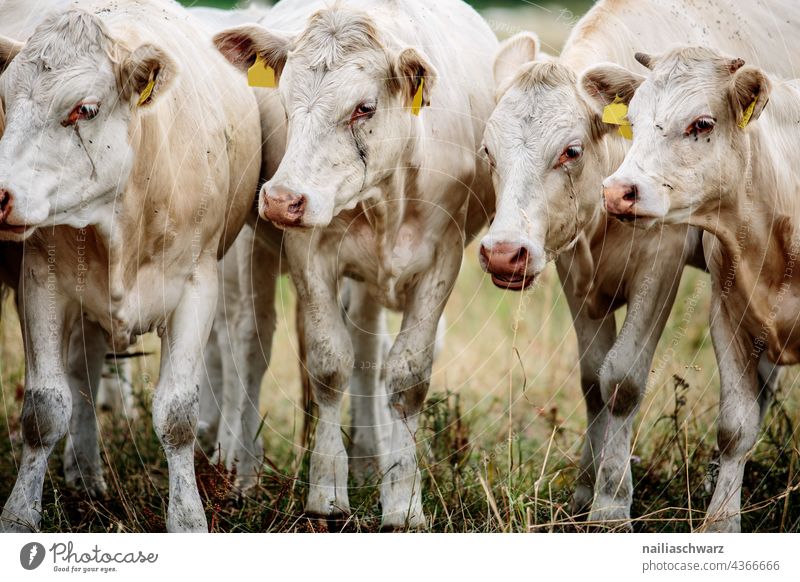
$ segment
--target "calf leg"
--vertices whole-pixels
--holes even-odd
[[[99,450],[95,398],[100,382],[107,346],[102,330],[97,324],[82,319],[74,326],[70,339],[68,356],[69,368],[68,379],[72,397],[72,414],[64,452],[64,469],[67,486],[76,489],[85,489],[90,496],[103,497],[107,491]]]
[[[199,409],[199,384],[203,351],[209,336],[215,312],[218,291],[216,261],[209,259],[198,263],[194,274],[175,310],[169,317],[162,339],[162,352],[160,377],[153,400],[153,421],[155,430],[167,457],[169,476],[169,500],[167,520],[167,531],[207,531],[207,523],[195,480],[194,461],[194,446]]]
[[[422,505],[421,482],[416,455],[416,434],[420,414],[428,391],[439,322],[457,276],[462,255],[461,250],[442,254],[431,271],[424,274],[407,298],[401,330],[390,351],[385,371],[392,424],[390,450],[381,487],[382,527],[388,529],[426,527],[426,521]],[[461,249],[460,240],[447,237],[442,242],[440,248]]]
[[[21,532],[34,530],[39,526],[42,508],[41,504],[43,485],[49,456],[56,444],[67,432],[72,409],[72,399],[65,366],[71,325],[75,318],[69,318],[67,302],[58,295],[54,296],[48,292],[44,277],[48,270],[45,259],[29,252],[18,299],[26,350],[25,391],[21,420],[23,443],[21,460],[16,481],[0,517],[0,530]]]
[[[759,386],[759,426],[761,425],[774,399],[775,394],[778,388],[782,374],[783,368],[770,362],[766,355],[762,354],[759,360],[757,369]]]
[[[719,366],[721,390],[718,432],[718,445],[720,452],[720,466],[716,485],[704,524],[704,530],[718,532],[738,532],[741,528],[740,516],[741,488],[747,455],[755,444],[758,435],[761,418],[761,402],[769,398],[762,398],[762,386],[759,380],[758,363],[753,353],[753,341],[741,332],[737,333],[738,320],[728,315],[715,290],[712,297],[711,335]],[[764,388],[773,381],[774,375],[768,372]]]
[[[211,462],[215,464],[231,459],[236,446],[236,436],[240,430],[238,410],[241,406],[241,392],[234,361],[234,329],[240,305],[239,276],[236,242],[218,264],[219,289],[219,297],[209,342],[206,347],[204,357],[212,356],[211,363],[206,365],[208,373],[204,381],[211,390],[205,390],[201,384],[199,436],[201,428],[205,429],[205,424],[216,425],[216,432],[208,432],[207,442],[212,453]],[[213,381],[216,385],[211,387]]]
[[[111,360],[105,360],[103,368],[106,372],[100,374],[99,387],[95,388],[96,392],[95,405],[101,410],[112,412],[119,416],[132,420],[138,419],[138,414],[134,406],[132,387],[132,379],[131,360],[127,358],[115,358]]]
[[[340,315],[334,286],[315,278],[298,283],[298,301],[305,303],[302,311],[308,372],[313,400],[316,404],[318,416],[315,431],[314,446],[311,454],[309,476],[309,491],[306,506],[306,512],[313,515],[328,516],[350,512],[347,488],[348,460],[341,433],[341,407],[344,391],[349,383],[354,360],[352,344],[345,324]]]
[[[263,461],[263,440],[259,433],[261,418],[259,406],[261,383],[270,361],[273,337],[276,327],[275,295],[279,271],[279,256],[257,240],[252,229],[245,227],[235,243],[239,270],[239,305],[235,324],[234,363],[237,373],[235,388],[239,391],[238,427],[234,447],[226,462],[234,466],[236,473],[236,484],[242,490],[248,490],[257,484]]]
[[[570,267],[575,268],[568,258],[557,262],[558,271],[572,316],[578,342],[581,382],[587,415],[587,429],[579,466],[579,473],[575,490],[571,502],[572,511],[575,516],[588,510],[593,499],[595,478],[595,465],[602,447],[606,423],[605,408],[600,389],[599,373],[605,357],[612,347],[616,334],[614,315],[598,320],[589,318],[585,311],[585,300],[575,295],[573,280],[569,272]]]
[[[199,405],[199,417],[197,431],[197,445],[206,455],[213,455],[217,450],[217,436],[220,429],[220,419],[224,388],[224,375],[222,353],[217,328],[218,324],[225,325],[224,320],[220,322],[219,308],[204,353],[204,367],[201,379]],[[222,304],[221,298],[218,304]]]
[[[630,464],[632,424],[644,395],[655,351],[672,308],[679,285],[684,262],[678,261],[672,264],[659,263],[659,269],[668,275],[657,277],[653,273],[632,282],[633,293],[629,299],[627,315],[613,348],[606,358],[600,373],[601,392],[607,408],[607,422],[601,451],[597,464],[597,475],[590,517],[591,521],[608,522],[612,525],[629,527],[633,488]]]
[[[354,349],[354,364],[350,387],[351,417],[351,444],[348,456],[350,471],[357,483],[365,483],[370,474],[377,474],[380,470],[380,462],[388,447],[389,431],[391,424],[389,416],[388,399],[381,373],[385,358],[384,347],[387,334],[385,315],[381,306],[369,297],[363,285],[348,282],[350,289],[348,305],[345,314],[347,326]]]

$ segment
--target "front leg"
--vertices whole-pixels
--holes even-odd
[[[67,300],[54,289],[55,283],[47,280],[49,271],[46,259],[33,252],[26,253],[26,263],[18,298],[24,339],[26,364],[25,377],[25,392],[21,419],[23,443],[22,454],[17,480],[0,516],[0,531],[26,532],[37,529],[41,521],[43,484],[49,456],[56,444],[67,432],[72,409],[72,400],[65,367],[70,332],[74,316]]]
[[[167,456],[169,475],[169,495],[167,529],[171,532],[207,531],[207,522],[196,484],[194,466],[194,446],[199,410],[199,385],[203,352],[209,336],[216,308],[218,290],[216,258],[205,258],[196,267],[191,280],[186,284],[184,293],[177,306],[168,319],[162,342],[161,371],[153,402],[153,421],[155,430]]]
[[[444,238],[438,248],[448,250],[440,255],[431,269],[422,275],[416,285],[407,295],[406,306],[401,329],[390,351],[385,370],[392,425],[389,455],[385,463],[386,471],[381,484],[382,524],[383,529],[423,528],[427,525],[422,505],[421,482],[416,455],[416,434],[420,414],[428,391],[437,335],[438,324],[457,277],[463,252],[459,236]]]
[[[238,393],[237,421],[238,431],[234,440],[233,449],[226,462],[235,466],[237,487],[244,492],[257,485],[263,461],[263,442],[259,432],[262,419],[259,405],[262,379],[270,362],[273,338],[277,322],[275,303],[276,286],[280,272],[280,256],[260,239],[251,227],[245,226],[235,243],[236,257],[238,265],[239,304],[236,310],[233,360],[237,376],[231,379],[234,386],[226,385],[226,393],[233,389]]]
[[[613,347],[605,359],[600,374],[601,393],[607,409],[607,420],[603,437],[603,444],[596,459],[597,473],[593,501],[589,517],[590,521],[606,523],[611,527],[630,529],[630,509],[632,501],[633,487],[630,463],[633,420],[644,396],[655,351],[674,303],[685,261],[680,257],[673,262],[653,261],[663,275],[648,270],[629,283],[633,291],[628,299],[628,313]]]
[[[220,424],[224,385],[224,375],[223,350],[230,351],[227,342],[223,343],[221,336],[217,329],[225,326],[224,320],[218,309],[217,313],[204,354],[204,365],[201,379],[199,405],[199,414],[196,449],[209,457],[215,456],[219,448],[219,442],[217,436],[220,430]],[[223,304],[221,298],[218,304]]]
[[[571,502],[572,515],[585,517],[593,500],[596,475],[596,462],[599,458],[602,448],[606,424],[606,411],[600,388],[600,372],[603,362],[613,345],[616,335],[616,327],[613,314],[599,320],[590,318],[586,312],[587,301],[577,294],[571,269],[580,268],[570,255],[565,253],[556,263],[558,272],[573,319],[573,323],[577,338],[581,378],[581,384],[587,415],[587,427],[579,467],[579,473],[574,493]]]
[[[73,328],[69,344],[68,360],[69,364],[69,381],[72,397],[72,415],[64,452],[64,469],[67,486],[77,490],[85,490],[91,497],[104,497],[107,491],[99,449],[95,400],[101,379],[107,345],[102,330],[98,324],[81,319]],[[124,416],[124,407],[115,411]]]
[[[342,295],[346,302],[344,314],[354,351],[354,364],[350,387],[351,425],[351,444],[349,452],[350,472],[357,484],[364,484],[370,476],[379,474],[381,461],[388,447],[389,433],[391,426],[386,390],[383,384],[381,371],[386,358],[388,334],[385,314],[381,305],[369,296],[364,285],[348,280],[346,290]]]
[[[339,306],[335,269],[325,261],[326,254],[311,251],[313,236],[305,233],[287,233],[285,237],[287,256],[296,290],[298,304],[302,306],[301,313],[307,369],[312,398],[318,410],[313,449],[311,453],[309,472],[309,489],[305,509],[307,514],[322,517],[339,516],[350,512],[348,493],[348,460],[341,432],[341,407],[344,394],[349,384],[354,363],[353,346]]]
[[[715,289],[712,295],[711,316],[710,326],[713,344],[719,367],[721,392],[717,441],[720,453],[720,464],[718,478],[703,527],[705,531],[720,532],[738,532],[741,528],[740,510],[742,481],[747,457],[757,439],[761,418],[760,400],[768,402],[768,397],[761,397],[762,387],[759,381],[758,362],[752,339],[746,335],[738,324],[740,318],[731,316]],[[769,390],[773,375],[768,372],[763,387]]]

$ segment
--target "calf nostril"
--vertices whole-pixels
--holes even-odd
[[[292,214],[299,214],[303,212],[305,204],[305,197],[301,196],[293,201],[288,207],[288,211]]]
[[[0,212],[5,211],[9,204],[11,200],[11,196],[9,192],[4,189],[0,189]]]
[[[633,185],[628,188],[623,196],[623,200],[634,202],[638,201],[638,190],[637,186]]]
[[[526,264],[528,260],[528,253],[526,247],[520,247],[514,255],[512,259],[512,263],[517,264],[521,263]]]

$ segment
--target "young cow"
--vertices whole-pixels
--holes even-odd
[[[78,329],[72,336],[70,349],[77,368],[70,370],[70,383],[73,394],[73,413],[64,453],[64,467],[67,486],[84,491],[91,495],[103,495],[107,489],[100,468],[88,466],[99,461],[95,415],[95,409],[108,410],[132,420],[138,418],[133,399],[131,359],[116,356],[107,360],[98,386],[90,386],[84,354],[86,346]],[[49,13],[66,7],[70,0],[6,0],[0,7],[0,34],[23,42],[33,31],[36,25]],[[0,245],[0,284],[17,292],[22,258],[22,243],[4,240]],[[5,124],[3,107],[0,103],[0,135]]]
[[[501,288],[525,289],[549,262],[555,259],[577,324],[582,380],[589,422],[573,509],[591,506],[589,519],[619,525],[629,521],[632,487],[629,459],[632,421],[647,387],[653,354],[671,308],[684,264],[703,266],[699,231],[684,226],[664,228],[652,233],[629,229],[603,216],[599,193],[602,179],[621,164],[627,143],[618,133],[619,127],[605,123],[584,89],[596,91],[594,84],[579,85],[577,75],[592,63],[611,61],[639,68],[632,52],[675,42],[703,42],[755,56],[755,51],[769,55],[777,67],[788,67],[783,40],[799,27],[791,18],[765,19],[760,5],[718,0],[695,4],[671,0],[626,2],[600,1],[575,27],[559,59],[536,62],[537,40],[525,33],[507,42],[499,53],[495,65],[498,105],[487,125],[484,151],[492,168],[497,198],[497,214],[481,246],[481,263]],[[627,301],[631,307],[618,335],[610,311]],[[794,2],[776,1],[771,8],[778,14],[790,15]]]
[[[285,229],[284,245],[303,314],[309,373],[319,416],[310,467],[310,487],[306,510],[325,517],[350,511],[347,491],[348,461],[340,431],[340,404],[353,372],[366,368],[372,376],[384,375],[389,395],[391,418],[380,422],[373,440],[384,442],[377,433],[384,430],[389,449],[379,453],[383,475],[381,494],[384,528],[419,527],[425,525],[414,443],[419,414],[429,385],[437,324],[454,285],[464,246],[485,222],[494,202],[487,171],[475,156],[492,103],[490,58],[496,47],[495,37],[476,12],[458,0],[440,2],[355,0],[325,8],[325,3],[296,0],[279,3],[269,14],[270,29],[247,25],[218,34],[216,44],[229,60],[243,68],[270,66],[288,119],[288,142],[280,166],[260,193],[260,214]],[[382,306],[404,311],[402,328],[380,369]],[[340,313],[337,289],[343,276],[360,281],[355,290],[360,316],[345,323]],[[304,27],[299,35],[276,32]],[[357,330],[352,340],[347,327]]]
[[[586,73],[631,104],[627,115],[634,128],[633,145],[618,170],[603,182],[606,205],[609,213],[645,224],[687,223],[704,229],[704,246],[713,285],[711,323],[713,344],[720,364],[721,392],[718,442],[721,456],[718,483],[708,510],[706,528],[719,531],[739,531],[741,488],[747,454],[756,442],[760,423],[772,393],[759,382],[759,360],[763,377],[773,364],[788,365],[800,362],[800,327],[798,323],[800,279],[794,268],[800,248],[800,170],[791,162],[800,148],[800,81],[783,82],[742,61],[705,48],[679,48],[657,57],[638,53],[637,60],[652,70],[646,79],[618,67],[602,66]]]
[[[137,335],[156,329],[162,337],[162,364],[153,403],[154,425],[168,458],[170,487],[167,527],[172,531],[203,531],[207,524],[194,478],[193,451],[202,355],[215,310],[217,295],[217,261],[240,229],[258,182],[261,138],[255,99],[241,78],[210,46],[207,35],[177,3],[158,0],[116,0],[92,3],[46,18],[23,47],[0,39],[1,93],[7,114],[5,132],[0,143],[0,230],[4,237],[27,241],[20,286],[26,362],[26,389],[22,416],[23,450],[18,477],[0,522],[6,530],[27,530],[39,525],[43,484],[49,453],[68,428],[72,399],[67,379],[67,339],[77,323],[83,329],[90,366],[104,355],[106,343],[114,350],[124,350]]]

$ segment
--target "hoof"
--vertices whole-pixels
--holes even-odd
[[[594,502],[588,520],[591,525],[599,531],[624,532],[632,532],[633,528],[631,522],[629,508],[618,505],[619,501],[612,505],[612,502],[604,503],[599,503],[599,499]]]
[[[108,492],[108,488],[104,478],[102,468],[100,468],[96,471],[82,470],[80,466],[73,460],[69,461],[70,455],[65,460],[64,471],[66,487],[74,492],[84,494],[90,498],[95,499],[103,499],[107,498]]]
[[[380,531],[387,532],[424,531],[428,529],[427,519],[420,507],[419,509],[409,516],[408,512],[385,514],[382,517]]]
[[[741,529],[740,515],[739,514],[725,518],[715,518],[707,517],[699,530],[708,533],[739,533]]]
[[[40,516],[32,511],[24,512],[18,512],[10,511],[5,509],[0,517],[0,533],[34,533],[38,531],[38,525],[40,521]],[[21,513],[27,513],[26,517],[19,514]]]
[[[247,497],[253,494],[259,484],[259,480],[257,475],[237,475],[234,482],[234,486],[231,491],[234,492],[239,496]]]
[[[570,500],[570,508],[571,514],[575,520],[584,521],[587,519],[592,502],[593,496],[593,490],[588,486],[578,484]]]
[[[304,516],[311,524],[313,531],[319,533],[336,533],[344,531],[350,521],[350,514],[342,512],[337,512],[330,515],[323,515],[316,513],[305,512]]]

